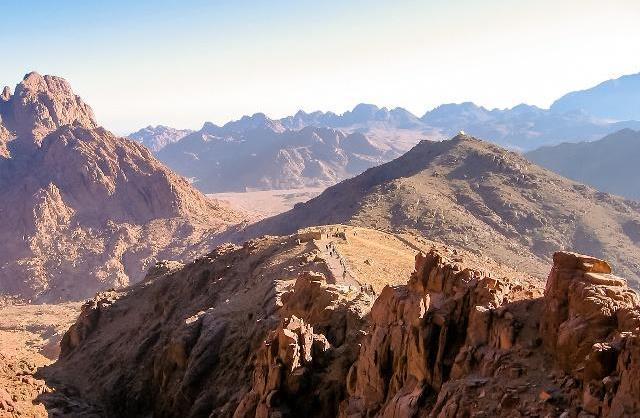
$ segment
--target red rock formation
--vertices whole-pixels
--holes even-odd
[[[583,408],[591,414],[610,416],[635,415],[640,414],[638,390],[629,380],[629,374],[638,374],[638,370],[632,359],[638,355],[637,346],[634,342],[637,338],[640,325],[640,301],[637,294],[629,289],[625,280],[611,274],[611,268],[607,263],[594,258],[573,253],[555,253],[554,265],[547,282],[540,331],[546,349],[553,354],[557,363],[562,369],[583,383]],[[622,375],[627,383],[621,388],[617,387]]]
[[[74,94],[69,84],[61,78],[30,73],[15,89],[15,94],[6,88],[0,97],[0,192],[4,198],[0,202],[0,241],[4,244],[0,256],[0,293],[40,301],[76,300],[91,296],[97,291],[128,284],[143,278],[147,268],[162,258],[188,260],[210,249],[216,234],[244,217],[218,202],[207,198],[157,161],[145,147],[132,141],[117,137],[97,125],[90,107]]]
[[[124,296],[101,298],[87,306],[64,340],[58,376],[88,367],[92,374],[90,388],[101,399],[113,399],[121,415],[131,411],[124,406],[137,399],[160,416],[176,416],[189,409],[189,416],[278,417],[470,417],[521,416],[604,417],[637,416],[640,412],[640,303],[623,279],[613,276],[607,262],[573,253],[556,253],[545,291],[539,281],[487,260],[446,248],[416,255],[415,271],[405,285],[386,286],[378,296],[364,289],[325,282],[321,260],[304,251],[312,244],[296,237],[268,238],[248,243],[241,249],[225,249],[191,266],[160,266],[141,287]],[[125,371],[114,367],[118,352],[141,359],[139,369]],[[135,323],[136,318],[164,317],[160,322]],[[287,285],[274,277],[296,277]],[[130,382],[122,389],[111,386],[116,381]],[[135,343],[113,339],[129,334]],[[198,296],[198,288],[207,289],[208,295]],[[95,355],[105,353],[104,365]]]

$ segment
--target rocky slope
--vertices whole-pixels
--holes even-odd
[[[544,277],[550,254],[563,249],[572,249],[606,258],[636,286],[640,283],[640,246],[637,238],[640,224],[640,203],[622,199],[573,182],[534,165],[519,155],[466,135],[459,135],[451,140],[439,142],[423,141],[403,156],[329,188],[319,196],[283,214],[256,223],[231,239],[239,241],[264,234],[287,234],[306,226],[337,223],[346,223],[391,231],[410,231],[447,244],[484,254],[525,271]]]
[[[640,153],[640,131],[625,129],[593,142],[567,143],[554,146],[545,147],[526,153],[526,158],[539,165],[566,177],[582,183],[590,185],[602,191],[619,195],[631,199],[640,200],[640,173],[636,166]]]
[[[240,215],[217,202],[209,200],[156,160],[146,148],[132,141],[116,137],[96,123],[91,108],[75,95],[66,81],[57,77],[29,73],[16,88],[14,95],[7,89],[0,100],[1,132],[5,132],[4,150],[0,162],[0,241],[4,244],[0,256],[0,293],[41,301],[73,300],[86,297],[98,290],[125,285],[142,278],[146,270],[159,258],[189,259],[208,248],[213,235],[231,223],[240,221]]]
[[[604,81],[596,86],[580,91],[570,92],[554,102],[551,107],[551,110],[559,112],[565,112],[573,110],[583,110],[596,117],[613,120],[640,120],[640,73],[621,76],[616,79]]]
[[[241,247],[223,247],[187,266],[172,264],[157,265],[144,282],[129,289],[101,294],[84,306],[82,314],[63,339],[61,360],[44,372],[45,381],[55,389],[64,387],[100,407],[106,416],[271,417],[315,416],[319,417],[502,416],[632,416],[640,413],[640,387],[636,384],[640,366],[640,303],[637,297],[603,260],[572,253],[555,253],[546,288],[538,280],[485,258],[409,236],[392,236],[360,228],[333,226],[301,231],[291,237],[254,239]],[[405,262],[414,269],[410,275],[393,268]],[[413,263],[403,256],[407,251],[417,253]],[[372,266],[383,266],[378,275],[368,268]],[[356,267],[364,268],[370,274],[357,274]],[[47,405],[47,394],[39,398]],[[337,268],[334,258],[342,260]]]
[[[157,152],[169,144],[174,143],[193,132],[192,130],[186,129],[178,129],[161,125],[155,126],[148,126],[128,135],[129,138],[143,144],[153,152]]]

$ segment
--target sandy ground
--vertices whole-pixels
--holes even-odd
[[[320,194],[326,188],[320,187],[318,188],[310,188],[278,190],[239,192],[217,193],[206,195],[212,198],[227,201],[234,208],[248,212],[261,218],[273,216],[287,211],[292,208],[297,203],[304,202],[313,198]]]
[[[0,307],[0,418],[21,416],[28,417],[45,417],[52,416],[37,399],[39,395],[50,392],[44,381],[34,377],[38,369],[51,363],[57,358],[59,351],[59,342],[66,330],[74,322],[82,303],[67,303],[56,305],[21,305],[11,304]]]

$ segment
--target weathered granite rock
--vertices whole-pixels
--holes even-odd
[[[216,201],[207,198],[156,160],[146,148],[132,141],[117,137],[97,125],[90,107],[74,94],[69,84],[61,78],[30,73],[16,88],[14,95],[6,88],[0,98],[0,192],[3,198],[0,202],[0,242],[4,243],[0,256],[0,295],[9,295],[25,300],[50,301],[84,299],[101,290],[125,285],[143,278],[147,269],[159,259],[189,260],[212,247],[217,234],[244,218],[241,214]]]
[[[629,368],[635,350],[633,342],[640,331],[640,300],[635,292],[628,288],[625,280],[611,274],[611,269],[606,262],[576,253],[555,253],[554,265],[549,276],[545,292],[545,302],[540,327],[542,339],[547,350],[552,353],[559,366],[566,372],[581,380],[584,388],[583,401],[585,410],[595,415],[614,416],[620,412],[636,414],[640,412],[636,389],[635,396],[633,386],[628,384],[618,393],[619,375],[628,376],[639,371]],[[618,361],[624,346],[626,361]]]
[[[90,130],[97,127],[92,109],[74,94],[69,83],[61,78],[48,75],[42,76],[34,71],[25,76],[22,82],[18,84],[13,95],[6,88],[3,96],[8,103],[7,109],[4,113],[6,122],[10,130],[15,131],[17,135],[24,144],[31,143],[37,147],[44,137],[64,125],[76,123]]]
[[[159,268],[134,290],[89,303],[64,340],[59,374],[89,367],[101,398],[106,400],[108,410],[129,415],[137,404],[142,414],[151,411],[157,416],[288,417],[304,416],[323,417],[513,417],[517,416],[606,417],[635,416],[640,413],[640,305],[637,297],[603,260],[572,253],[556,253],[545,291],[540,281],[493,262],[448,249],[435,249],[416,255],[415,270],[405,285],[387,286],[376,296],[363,286],[354,288],[325,280],[323,261],[308,251],[314,242],[303,243],[295,236],[280,238],[269,237],[247,243],[241,248],[222,248],[205,259],[181,268]],[[119,351],[140,362],[137,369],[112,369]],[[97,352],[112,353],[106,363],[93,364]],[[121,318],[139,318],[140,324],[129,323]],[[117,339],[127,334],[135,344]],[[126,391],[113,383],[126,382]]]

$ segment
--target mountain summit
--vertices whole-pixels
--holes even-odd
[[[92,129],[98,126],[94,118],[92,109],[82,101],[80,97],[74,94],[69,83],[61,78],[48,75],[43,76],[35,72],[31,72],[25,76],[22,82],[18,84],[12,96],[9,88],[5,87],[3,94],[0,98],[0,109],[3,123],[6,129],[14,132],[21,143],[28,146],[31,144],[39,146],[43,138],[63,125],[74,124]]]
[[[29,73],[17,87],[14,94],[5,89],[0,102],[0,133],[2,156],[0,160],[0,240],[4,243],[0,256],[0,293],[30,299],[49,301],[84,298],[101,289],[120,286],[141,278],[150,265],[162,258],[191,257],[208,247],[207,243],[215,233],[241,216],[217,202],[208,199],[156,160],[146,148],[132,141],[117,137],[97,125],[90,107],[74,94],[68,82],[58,77]]]

